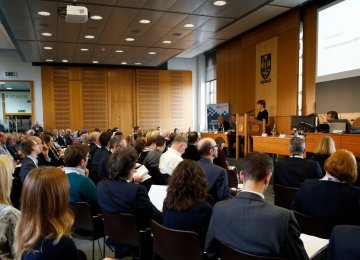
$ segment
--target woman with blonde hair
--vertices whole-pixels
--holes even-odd
[[[334,153],[336,150],[334,140],[329,136],[325,136],[321,138],[314,152],[315,153],[313,157],[310,158],[310,159],[318,162],[322,170],[324,175],[325,175],[324,165],[326,160],[328,159],[330,155]]]
[[[297,193],[294,204],[293,209],[307,215],[318,218],[332,220],[335,224],[360,225],[360,207],[359,203],[360,199],[360,188],[351,185],[357,178],[357,166],[355,157],[350,151],[343,149],[339,149],[330,156],[326,161],[324,166],[326,174],[322,179],[318,180],[312,179],[305,180]]]
[[[0,155],[0,260],[3,257],[10,257],[10,258],[14,256],[13,245],[14,240],[15,226],[21,213],[17,209],[13,207],[10,200],[10,196],[12,184],[12,174],[14,170],[13,160],[8,155]]]
[[[15,244],[14,244],[16,255],[15,259],[22,259],[26,260],[33,259],[50,259],[54,260],[59,259],[87,259],[82,251],[77,250],[74,242],[71,237],[71,228],[75,219],[69,208],[69,184],[67,176],[60,169],[52,167],[41,167],[31,170],[24,182],[21,199],[21,215],[16,227],[15,238]]]

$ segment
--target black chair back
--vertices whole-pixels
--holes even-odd
[[[204,259],[204,255],[198,234],[194,232],[169,229],[162,226],[155,221],[151,220],[151,227],[153,234],[153,246],[154,254],[162,258],[162,260],[182,260],[187,259],[196,260],[200,260]]]
[[[228,187],[231,188],[237,188],[238,186],[238,178],[237,174],[235,170],[232,170],[228,169],[227,171],[228,183]]]
[[[275,184],[273,189],[274,191],[274,204],[277,206],[289,209],[292,209],[292,204],[295,198],[298,188],[296,188],[288,187],[277,184]]]
[[[259,256],[243,252],[235,249],[220,242],[218,246],[219,255],[221,260],[237,260],[241,259],[242,260],[284,260],[287,258],[279,257]]]
[[[303,214],[296,211],[294,211],[295,218],[296,218],[299,225],[300,231],[302,233],[326,239],[329,239],[330,237],[331,232],[336,223],[330,220],[311,217]]]

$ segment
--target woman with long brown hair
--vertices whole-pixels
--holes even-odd
[[[54,260],[59,259],[86,259],[85,255],[81,251],[77,250],[74,242],[71,237],[71,228],[75,219],[69,208],[69,184],[67,176],[60,169],[52,167],[42,167],[31,170],[24,181],[21,199],[21,215],[17,224],[15,234],[15,249],[16,255],[15,259],[22,259],[26,260],[33,259],[50,259]]]
[[[163,225],[169,228],[189,231],[193,231],[198,233],[203,246],[205,241],[207,231],[212,212],[212,208],[209,203],[205,200],[207,193],[207,180],[204,172],[197,162],[190,160],[185,160],[180,162],[171,175],[167,191],[167,195],[164,201],[163,208]]]

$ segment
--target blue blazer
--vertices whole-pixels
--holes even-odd
[[[360,227],[356,226],[338,225],[333,228],[329,242],[328,251],[328,260],[337,260],[341,259],[348,260],[356,260],[360,259],[360,239],[359,241],[360,233]]]
[[[227,173],[225,169],[214,164],[208,159],[207,159],[203,157],[198,161],[199,165],[203,168],[207,177],[208,187],[208,192],[213,198],[215,202],[228,198],[230,196],[228,192],[228,184]]]
[[[27,156],[26,156],[21,163],[21,168],[19,174],[20,178],[23,183],[27,175],[32,169],[37,168],[36,164],[34,163],[32,159]]]

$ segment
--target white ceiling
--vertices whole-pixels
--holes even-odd
[[[67,1],[45,0],[0,0],[0,18],[3,25],[0,24],[0,49],[11,49],[16,48],[23,60],[30,62],[45,62],[48,58],[59,64],[64,58],[75,64],[89,64],[97,60],[99,64],[118,65],[125,61],[129,67],[141,62],[141,66],[157,67],[174,57],[190,58],[214,48],[220,44],[309,0],[227,0],[225,6],[218,7],[213,5],[213,0],[89,0]],[[80,24],[68,23],[56,13],[58,8],[74,3],[88,8],[90,15],[100,15],[104,18],[99,21],[89,19],[88,23]],[[46,17],[38,15],[37,11],[47,11],[52,14]],[[148,19],[152,22],[148,24],[140,24],[139,19]],[[184,28],[185,23],[194,23],[194,28]],[[43,32],[53,33],[51,37],[41,36]],[[84,35],[94,35],[95,39],[85,39]],[[129,37],[135,38],[133,42],[124,41]],[[171,40],[172,44],[164,44],[163,40]],[[88,52],[81,52],[80,48],[89,48]],[[52,50],[45,50],[44,46],[51,46]],[[123,50],[119,54],[114,50]],[[157,52],[150,56],[149,52]]]

